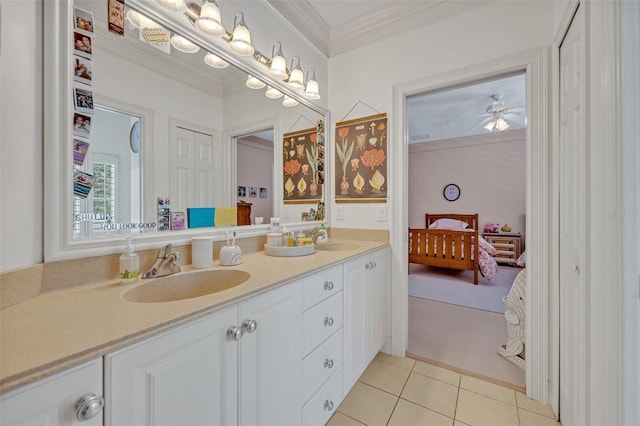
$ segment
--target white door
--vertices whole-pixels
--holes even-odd
[[[68,426],[75,425],[102,426],[103,414],[101,410],[95,417],[82,421],[78,420],[75,413],[75,402],[86,394],[91,393],[98,396],[102,396],[102,357],[85,365],[71,369],[41,381],[9,393],[0,399],[0,424],[7,426],[32,426],[37,425],[46,426]]]
[[[301,382],[301,355],[302,305],[301,286],[293,284],[253,298],[238,305],[238,324],[243,326],[244,333],[239,342],[239,381],[238,397],[240,425],[252,425],[297,426],[301,424],[302,389]]]
[[[160,335],[112,354],[105,356],[105,425],[174,425],[189,426],[237,424],[237,343],[226,336],[227,329],[237,323],[237,309],[235,305],[203,319]]]
[[[213,132],[205,133],[178,126],[175,130],[175,139],[172,143],[170,158],[171,166],[171,185],[170,192],[171,196],[172,210],[183,211],[188,207],[213,207],[219,204],[216,198],[215,185],[221,183],[216,181],[216,168],[220,169],[216,162],[218,148],[216,143],[217,135]]]
[[[586,421],[588,384],[585,379],[587,375],[585,355],[588,351],[586,338],[588,329],[587,302],[586,296],[588,292],[584,275],[585,266],[585,249],[587,197],[586,178],[586,141],[585,96],[586,90],[585,26],[584,7],[580,5],[560,48],[560,142],[559,164],[560,176],[560,351],[560,417],[563,425],[585,425]]]

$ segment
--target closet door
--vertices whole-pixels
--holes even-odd
[[[586,403],[588,393],[586,355],[589,350],[586,337],[589,330],[587,310],[588,302],[586,297],[588,293],[585,262],[586,230],[585,212],[588,206],[587,180],[586,167],[588,161],[585,136],[586,132],[585,106],[586,92],[585,22],[584,7],[580,5],[560,48],[560,142],[559,166],[560,174],[560,351],[560,418],[563,425],[587,425],[586,414],[588,410]]]

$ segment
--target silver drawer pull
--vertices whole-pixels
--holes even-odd
[[[324,367],[330,369],[333,367],[334,363],[335,362],[331,359],[325,359],[324,362]]]
[[[331,317],[325,317],[324,321],[324,325],[329,327],[333,325],[334,323],[334,319]]]
[[[324,289],[329,291],[333,290],[334,286],[333,282],[331,281],[325,281],[324,284]]]
[[[104,397],[91,393],[87,393],[78,399],[75,404],[75,409],[76,419],[80,421],[86,421],[91,419],[98,415],[102,410],[104,406]]]
[[[325,400],[324,403],[324,409],[328,411],[332,411],[334,406],[334,405],[333,401]]]
[[[232,340],[237,341],[241,339],[243,335],[243,331],[242,328],[236,326],[232,326],[228,328],[227,333],[227,337]]]
[[[245,319],[242,324],[242,330],[245,332],[249,333],[253,333],[257,328],[257,323],[255,320]]]

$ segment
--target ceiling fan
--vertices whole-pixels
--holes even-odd
[[[525,106],[512,107],[508,107],[502,99],[502,94],[497,93],[490,96],[491,103],[486,107],[486,111],[484,114],[447,121],[447,123],[474,118],[482,118],[482,120],[473,126],[469,131],[470,133],[480,126],[491,132],[496,131],[502,131],[508,129],[510,126],[508,122],[515,123],[514,118],[520,118],[515,115],[525,111]]]

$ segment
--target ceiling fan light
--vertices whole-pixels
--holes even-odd
[[[490,120],[484,127],[485,129],[491,132],[495,129],[496,125],[496,121],[494,120]]]
[[[156,3],[167,9],[177,13],[184,13],[186,9],[186,5],[184,1],[185,0],[156,0]]]
[[[298,101],[292,98],[287,95],[284,95],[284,99],[282,103],[283,106],[288,107],[294,107],[298,105]]]
[[[503,131],[509,128],[510,127],[508,123],[501,117],[499,117],[495,122],[495,128],[499,131]]]
[[[195,53],[199,51],[200,47],[184,37],[178,34],[174,34],[171,38],[171,45],[178,50],[185,53]]]
[[[266,96],[271,99],[277,99],[283,96],[283,93],[281,92],[277,89],[273,87],[269,86],[268,87],[265,93]]]
[[[230,48],[236,53],[241,56],[251,56],[254,54],[255,50],[251,43],[251,37],[250,32],[244,21],[244,17],[242,12],[239,12],[234,19],[234,28],[231,41],[229,43]],[[241,17],[240,22],[236,24],[235,22],[239,14]]]
[[[229,65],[228,63],[216,55],[210,52],[208,52],[204,57],[204,62],[208,65],[214,68],[218,69],[222,69],[228,67]]]
[[[215,0],[203,0],[203,2],[200,11],[200,15],[195,24],[198,29],[208,34],[215,36],[221,36],[226,32],[221,22],[221,16],[219,8]]]
[[[266,84],[257,78],[249,74],[246,82],[246,86],[252,89],[260,89],[265,88]]]

